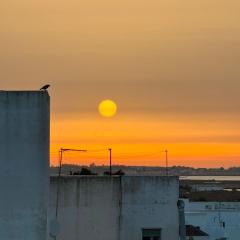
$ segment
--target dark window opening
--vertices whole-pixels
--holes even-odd
[[[142,240],[161,240],[161,229],[142,229]]]

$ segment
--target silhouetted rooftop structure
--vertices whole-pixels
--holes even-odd
[[[201,227],[191,225],[186,225],[186,236],[210,236],[199,228]]]

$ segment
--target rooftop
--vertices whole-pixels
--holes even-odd
[[[190,225],[186,225],[186,235],[189,236],[210,236],[199,228],[201,227]]]

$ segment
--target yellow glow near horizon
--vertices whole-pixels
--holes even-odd
[[[108,100],[103,100],[99,105],[98,110],[99,108],[99,113],[104,117],[112,117],[116,114],[117,110],[117,106],[115,102],[111,100],[107,99]]]
[[[164,166],[165,162],[165,156],[161,149],[168,149],[169,153],[169,166],[180,165],[196,167],[230,167],[238,165],[240,157],[239,153],[240,143],[238,139],[239,131],[236,131],[238,125],[233,118],[233,121],[221,119],[221,122],[209,121],[209,119],[192,119],[191,122],[179,117],[174,119],[161,116],[161,121],[157,118],[153,117],[129,116],[126,114],[121,114],[116,118],[107,121],[103,118],[97,116],[98,112],[88,116],[79,115],[72,118],[68,115],[52,119],[51,132],[51,165],[58,165],[58,152],[61,147],[86,149],[90,151],[83,153],[66,153],[64,157],[64,163],[86,165],[93,163],[97,165],[108,164],[109,158],[108,148],[112,148],[112,158],[113,164],[126,165],[137,165]],[[231,127],[227,126],[227,122]]]

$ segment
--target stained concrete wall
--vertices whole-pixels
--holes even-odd
[[[90,240],[142,240],[142,228],[162,228],[162,240],[177,240],[179,232],[177,201],[178,199],[178,179],[174,177],[162,177],[156,176],[152,177],[146,176],[137,177],[127,176],[119,177],[89,176],[70,176],[59,179],[56,177],[51,177],[50,191],[49,222],[55,217],[57,188],[60,188],[58,218],[60,225],[60,234],[56,240],[77,240],[81,239]],[[53,238],[49,237],[49,240]]]
[[[60,235],[56,240],[76,240],[81,239],[90,240],[111,240],[118,239],[119,203],[120,198],[119,185],[120,183],[118,178],[92,177],[67,177],[59,179],[52,177],[51,179],[50,204],[49,222],[53,219],[55,219],[57,189],[60,188],[58,217],[60,224]]]
[[[123,194],[122,207],[122,222],[120,231],[121,233],[121,239],[137,240],[141,239],[142,228],[161,228],[162,236],[162,240],[174,240],[178,239],[179,233],[178,210],[177,206],[178,196],[178,180],[174,177],[161,177],[151,176],[145,177],[137,176],[135,177],[124,177],[122,180],[122,190]]]
[[[1,195],[0,200],[0,239],[9,240],[45,240],[46,236],[48,195],[49,177],[48,178],[49,158],[49,94],[45,91],[1,91],[0,94],[0,188]]]

